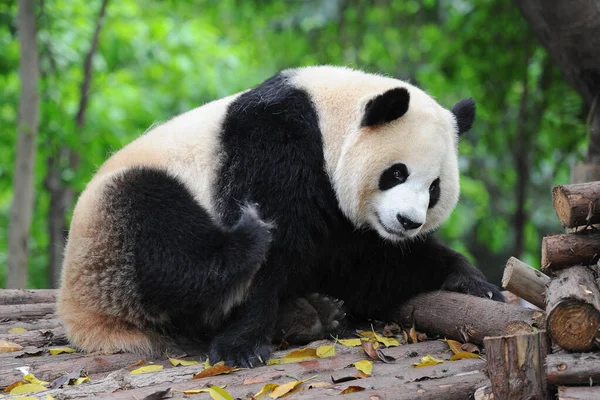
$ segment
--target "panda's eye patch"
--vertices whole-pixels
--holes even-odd
[[[380,178],[379,185],[379,189],[383,191],[391,188],[406,181],[409,175],[406,165],[402,163],[398,163],[393,165],[382,173]]]
[[[430,186],[429,190],[430,198],[428,208],[431,208],[436,205],[439,200],[440,196],[440,179],[438,178],[434,180]]]

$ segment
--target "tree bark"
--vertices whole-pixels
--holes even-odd
[[[18,134],[15,166],[13,178],[13,198],[10,216],[8,237],[8,252],[7,259],[8,271],[6,284],[8,288],[24,288],[27,283],[27,272],[28,242],[33,211],[34,181],[34,172],[36,149],[36,140],[38,132],[39,104],[38,90],[39,68],[38,51],[36,35],[35,8],[36,1],[32,0],[18,0],[18,29],[20,40],[20,50],[19,73],[21,88],[19,104],[18,129]]]
[[[0,305],[26,304],[43,303],[51,303],[56,301],[58,291],[50,289],[22,290],[24,289],[5,289],[0,291]]]
[[[588,265],[597,262],[600,255],[600,233],[593,232],[584,232],[577,234],[562,234],[547,236],[542,239],[541,264],[543,271],[557,271],[577,264]]]
[[[565,228],[573,228],[586,225],[595,224],[600,222],[600,181],[586,183],[565,185],[558,185],[553,188],[552,193],[553,205],[559,220]]]
[[[543,328],[545,323],[544,316],[542,312],[516,305],[503,303],[459,293],[444,291],[439,291],[419,295],[404,303],[395,314],[395,320],[409,327],[414,325],[418,331],[462,341],[482,344],[485,336],[500,336],[504,334],[504,329],[514,321],[522,321],[536,328]]]
[[[533,304],[541,309],[545,309],[545,295],[546,287],[550,282],[550,278],[543,273],[526,264],[512,256],[507,262],[502,280],[502,284],[503,288]]]
[[[9,330],[15,328],[23,328],[29,330],[49,329],[61,326],[60,320],[56,318],[38,318],[34,319],[19,321],[14,320],[0,321],[0,334],[8,333]]]
[[[547,330],[554,343],[569,351],[590,351],[594,346],[596,337],[600,328],[600,289],[594,275],[598,273],[598,269],[593,270],[592,267],[576,266],[557,273],[557,278],[552,280],[547,290]]]
[[[593,0],[574,0],[566,2],[561,0],[513,0],[542,44],[556,63],[568,81],[579,93],[590,108],[593,104],[594,100],[600,91],[600,54],[597,50],[600,46],[600,4]],[[594,115],[590,137],[590,142],[587,161],[596,164],[600,163],[600,106],[592,111]]]
[[[17,320],[39,318],[47,318],[47,316],[55,313],[56,306],[55,303],[40,303],[36,304],[27,304],[5,305],[0,305],[0,320]]]
[[[573,385],[594,383],[600,381],[600,353],[564,353],[562,354],[552,354],[547,357],[547,381],[549,385]]]
[[[572,387],[560,386],[558,389],[558,400],[581,400],[600,399],[600,386],[590,387]]]
[[[61,146],[57,154],[47,159],[48,170],[45,182],[46,187],[50,194],[50,202],[48,214],[49,246],[48,251],[50,258],[48,273],[48,279],[49,287],[55,288],[59,286],[60,275],[67,232],[66,217],[67,210],[71,207],[75,194],[69,186],[61,180],[61,160],[68,163],[70,169],[76,169],[79,165],[79,156],[74,150],[66,146]],[[84,77],[81,86],[79,107],[75,119],[76,126],[79,130],[83,130],[85,123],[85,119],[92,77],[92,65],[93,57],[97,50],[100,34],[109,0],[102,0],[94,32],[89,49],[85,57],[83,67]]]
[[[0,334],[0,341],[4,340],[26,346],[44,347],[49,346],[57,346],[66,345],[68,342],[64,328],[60,327],[55,328],[23,332],[22,333],[4,334]]]
[[[487,360],[487,371],[490,378],[494,397],[499,400],[520,399],[545,400],[548,396],[545,364],[548,351],[548,344],[545,332],[539,331],[534,333],[509,336],[489,337],[484,340]]]

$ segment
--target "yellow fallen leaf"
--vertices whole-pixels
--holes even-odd
[[[392,337],[389,338],[376,334],[376,337],[377,341],[383,344],[387,347],[398,346],[400,346],[400,344],[397,339],[396,339]]]
[[[29,396],[20,396],[13,398],[13,400],[39,400],[35,397]]]
[[[480,358],[480,356],[474,353],[473,353],[462,351],[456,353],[450,357],[450,361],[461,360],[459,359],[476,358]]]
[[[27,332],[27,329],[21,327],[18,327],[10,329],[9,328],[8,333],[11,334]]]
[[[198,361],[186,360],[177,359],[173,358],[169,358],[170,363],[174,366],[187,366],[199,364],[199,362]]]
[[[73,385],[79,385],[85,382],[91,381],[90,380],[90,378],[86,376],[78,378],[74,381]]]
[[[42,385],[47,385],[50,383],[45,381],[40,380],[33,375],[32,373],[28,373],[22,378],[30,383],[32,383]]]
[[[273,383],[268,383],[263,386],[260,391],[255,394],[254,398],[258,399],[262,399],[263,398],[268,394],[270,393],[280,385]]]
[[[414,326],[412,326],[409,331],[409,336],[411,340],[411,343],[415,344],[418,343],[418,339],[416,330]]]
[[[293,390],[295,388],[303,382],[304,381],[294,381],[281,385],[274,389],[272,393],[269,394],[269,397],[275,399],[279,398]]]
[[[47,388],[39,384],[35,384],[31,383],[30,384],[26,384],[18,386],[11,390],[10,394],[12,395],[17,394],[21,394],[34,393],[36,392],[48,390]]]
[[[50,354],[52,355],[56,355],[64,353],[72,353],[76,352],[76,350],[69,347],[59,347],[57,348],[49,349]]]
[[[368,331],[359,331],[358,334],[366,338],[374,339],[378,342],[385,345],[386,347],[395,346],[400,346],[400,343],[394,338],[387,338],[374,332]]]
[[[204,367],[204,369],[207,369],[211,367],[211,365],[208,358],[204,361],[203,365]]]
[[[461,348],[462,344],[459,342],[455,340],[445,339],[444,341],[447,343],[451,351],[455,354],[456,354],[463,351]]]
[[[234,400],[233,398],[227,391],[220,387],[216,386],[211,386],[209,389],[209,393],[213,400]]]
[[[267,362],[267,365],[274,365],[292,363],[314,359],[318,358],[317,354],[316,349],[312,348],[304,348],[306,349],[295,350],[289,353],[280,359],[272,359]]]
[[[140,367],[147,364],[147,361],[143,359],[141,359],[135,363],[126,367],[127,369],[136,367]]]
[[[189,389],[184,391],[183,393],[187,395],[190,395],[202,393],[208,393],[210,390],[210,388],[202,388],[198,389]],[[226,386],[221,386],[221,388],[224,388]]]
[[[23,349],[23,347],[16,343],[11,342],[4,340],[0,340],[0,353],[6,353],[11,352],[18,351]]]
[[[202,393],[207,392],[209,392],[209,388],[203,388],[199,389],[193,389],[185,390],[183,393],[186,395],[190,395]]]
[[[414,363],[414,367],[417,368],[423,367],[436,365],[437,364],[442,363],[445,361],[434,358],[430,355],[425,355],[427,356],[422,357],[420,363]]]
[[[371,375],[373,367],[373,363],[371,361],[367,360],[362,360],[355,363],[354,364],[355,368],[359,371],[365,373],[363,374]]]
[[[357,338],[353,339],[342,339],[338,341],[340,343],[345,346],[352,347],[361,346],[362,343],[361,339]]]
[[[151,372],[159,371],[163,369],[163,365],[146,365],[148,366],[141,367],[131,371],[130,374],[133,375],[146,373]]]
[[[340,392],[340,394],[346,394],[356,392],[364,391],[365,389],[364,387],[358,386],[348,386],[347,388]]]
[[[220,362],[200,372],[192,377],[192,379],[196,379],[223,374],[227,374],[231,372],[239,370],[239,368],[230,367],[225,365],[223,361]]]
[[[336,347],[327,345],[325,346],[321,346],[316,349],[316,353],[317,357],[321,358],[335,356],[335,348]]]
[[[55,400],[55,399],[52,395],[48,394],[47,394],[44,400]]]
[[[5,393],[10,393],[11,390],[18,386],[20,386],[25,384],[28,382],[22,381],[17,381],[11,384],[6,388],[4,390]]]

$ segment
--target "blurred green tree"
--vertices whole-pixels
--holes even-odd
[[[498,0],[303,0],[201,0],[173,1],[123,0],[109,4],[97,48],[92,58],[92,77],[84,126],[76,123],[84,77],[84,57],[88,54],[102,0],[57,0],[46,3],[38,16],[41,63],[41,120],[36,175],[35,209],[30,244],[30,287],[48,286],[49,247],[61,242],[49,236],[49,210],[52,197],[43,182],[47,175],[76,195],[108,155],[145,131],[150,125],[214,99],[254,86],[282,68],[319,64],[342,64],[415,82],[448,107],[467,95],[478,102],[478,117],[474,128],[461,142],[462,197],[458,207],[440,233],[452,246],[474,260],[492,280],[498,281],[506,259],[513,254],[534,265],[539,264],[539,245],[542,234],[560,229],[551,205],[551,184],[568,182],[570,164],[583,157],[587,143],[580,97],[565,81],[512,3]],[[0,113],[0,158],[13,161],[19,81],[17,71],[19,45],[15,32],[16,4],[0,1],[0,86],[3,92]],[[0,166],[0,225],[6,226],[12,195],[12,166],[4,162]],[[0,230],[0,263],[6,258],[6,233]],[[78,156],[75,165],[64,152],[65,147]],[[51,220],[65,220],[53,212]]]

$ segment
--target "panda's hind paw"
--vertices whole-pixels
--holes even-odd
[[[344,321],[346,315],[344,307],[344,301],[332,297],[317,293],[314,293],[307,296],[308,302],[313,306],[317,313],[323,328],[324,333],[330,333],[336,331]]]

